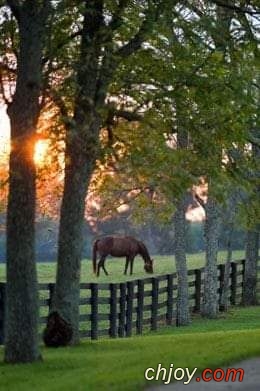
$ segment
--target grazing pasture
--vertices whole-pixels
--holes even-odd
[[[89,337],[96,339],[101,336],[121,337],[135,334],[141,334],[149,329],[154,330],[166,324],[173,324],[177,321],[176,316],[176,299],[177,295],[176,274],[166,272],[159,274],[154,278],[145,278],[144,280],[145,275],[141,275],[142,278],[119,284],[117,283],[106,283],[92,284],[87,282],[81,284],[80,305],[80,333],[81,337]],[[191,311],[199,311],[201,304],[203,280],[203,273],[200,265],[200,270],[189,270],[189,283],[190,291],[189,298]],[[239,304],[241,301],[241,290],[243,274],[243,266],[242,262],[232,264],[232,272],[230,276],[230,300],[231,304]],[[53,284],[43,283],[40,278],[41,284],[39,285],[40,297],[40,316],[41,330],[46,321],[53,295]],[[220,264],[218,274],[220,289],[223,276]],[[84,265],[89,267],[90,261],[85,261]],[[111,260],[112,267],[116,264],[115,260]],[[119,281],[122,274],[118,274],[117,276]],[[100,282],[100,278],[96,278],[95,282]],[[200,264],[193,259],[193,264]],[[161,265],[166,262],[163,259]]]
[[[98,278],[94,275],[92,267],[92,262],[89,258],[82,261],[81,276],[81,282],[102,282],[106,283],[113,282],[121,282],[128,281],[132,279],[145,278],[147,276],[143,268],[143,261],[141,257],[137,256],[134,263],[133,276],[126,276],[123,274],[125,265],[125,258],[116,258],[108,257],[106,261],[106,267],[109,274],[108,276],[101,274]],[[162,256],[158,255],[153,255],[154,263],[154,272],[153,276],[171,273],[175,271],[175,263],[173,255]],[[55,282],[56,265],[55,263],[38,263],[37,265],[39,282]],[[187,256],[189,269],[194,269],[202,267],[205,265],[205,255],[202,251],[201,253],[191,254]],[[244,251],[233,251],[233,260],[239,260],[244,258]],[[4,282],[6,280],[5,275],[5,265],[0,263],[0,281]],[[220,251],[218,257],[220,263],[226,262],[226,251]]]

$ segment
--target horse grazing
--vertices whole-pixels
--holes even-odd
[[[144,270],[148,273],[153,273],[153,261],[150,256],[146,247],[142,242],[130,236],[126,236],[122,237],[118,236],[106,236],[95,241],[93,247],[93,272],[99,276],[101,267],[107,276],[108,274],[104,264],[106,257],[109,255],[116,257],[126,257],[126,260],[124,274],[127,274],[128,267],[130,262],[130,273],[132,276],[133,270],[133,263],[134,259],[137,254],[141,255],[144,261]],[[97,254],[101,255],[97,266]]]

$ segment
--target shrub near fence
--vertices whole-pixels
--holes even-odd
[[[164,325],[171,325],[176,323],[177,275],[173,273],[149,278],[134,280],[122,283],[81,283],[80,310],[80,336],[96,339],[101,336],[118,337],[128,337],[134,334],[142,334],[145,329],[155,330]],[[203,297],[204,273],[205,268],[188,270],[190,310],[195,313],[200,311]],[[231,305],[241,304],[244,269],[244,260],[231,263],[230,278],[230,291],[229,300]],[[40,301],[40,323],[42,329],[46,323],[55,287],[54,283],[46,284],[39,283]],[[3,331],[5,294],[5,283],[0,283],[0,345],[4,341]],[[218,293],[220,298],[223,282],[225,265],[218,265],[218,278],[219,284]]]

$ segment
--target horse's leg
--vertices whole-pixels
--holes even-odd
[[[106,275],[108,275],[108,273],[105,267],[105,259],[107,258],[104,258],[104,260],[102,264],[102,267]]]
[[[108,273],[106,269],[104,264],[105,262],[106,256],[102,256],[100,260],[100,268],[101,266],[103,270],[106,275],[108,275]]]
[[[104,264],[105,256],[102,255],[100,258],[99,263],[98,261],[97,272],[97,277],[99,277],[100,271],[101,266],[104,271]]]
[[[129,263],[129,258],[127,255],[126,260],[124,274],[125,276],[127,273],[127,271]]]
[[[130,262],[130,273],[132,276],[133,272],[133,268],[134,258],[136,257],[131,257]]]
[[[100,259],[97,266],[97,277],[99,277],[100,272],[100,268],[101,264],[100,266],[101,259]]]

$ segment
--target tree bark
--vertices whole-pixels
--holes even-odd
[[[39,103],[39,98],[41,91],[42,51],[46,20],[48,13],[45,7],[41,8],[37,2],[25,1],[22,6],[17,6],[15,10],[19,28],[19,52],[17,68],[17,77],[16,88],[13,100],[8,109],[11,125],[11,150],[9,166],[9,191],[7,217],[7,286],[5,336],[5,361],[12,363],[37,361],[40,357],[38,346],[38,290],[34,249],[35,234],[34,230],[35,208],[35,166],[33,157],[34,153],[35,133],[40,110]]]
[[[257,305],[257,294],[256,290],[257,286],[257,268],[258,260],[259,238],[259,231],[250,230],[247,232],[246,243],[246,250],[245,271],[243,285],[243,305],[247,306],[252,305]]]
[[[60,219],[60,223],[58,247],[58,262],[55,294],[53,303],[54,309],[60,312],[61,316],[71,324],[73,331],[73,337],[71,343],[76,345],[79,341],[79,307],[80,285],[81,253],[82,255],[83,238],[82,233],[84,221],[85,201],[88,186],[94,167],[96,154],[93,150],[88,152],[89,159],[86,159],[86,151],[82,151],[82,144],[73,143],[67,142],[64,192],[62,202]],[[95,123],[93,131],[99,131],[99,124]],[[86,144],[89,149],[91,144]]]
[[[257,295],[256,291],[257,285],[257,268],[258,260],[259,244],[260,228],[259,221],[254,221],[254,226],[247,231],[246,244],[245,274],[243,284],[243,299],[242,301],[244,305],[257,305]],[[260,147],[257,145],[252,145],[252,156],[255,162],[255,169],[252,175],[252,179],[256,182],[255,189],[255,193],[258,198],[260,194],[260,190],[259,179],[260,177],[258,168],[260,160]],[[260,130],[256,128],[254,132],[258,138],[260,135]]]
[[[216,318],[218,311],[218,285],[217,264],[218,244],[219,232],[220,220],[219,207],[216,201],[209,192],[207,203],[205,205],[206,218],[205,223],[206,254],[206,262],[204,282],[204,295],[203,302],[202,315],[208,318]]]
[[[188,272],[186,254],[186,219],[185,215],[187,204],[187,193],[185,192],[177,202],[176,207],[176,211],[174,217],[175,246],[175,258],[178,282],[177,314],[177,326],[188,325],[190,322],[189,299]],[[182,125],[182,111],[178,99],[176,101],[176,109],[178,126],[177,137],[177,150],[186,150],[188,147],[188,133]]]
[[[227,254],[224,272],[224,279],[221,286],[220,309],[222,311],[227,311],[228,307],[230,303],[229,297],[230,289],[230,274],[233,249],[232,243],[234,234],[235,222],[236,216],[238,212],[238,206],[239,194],[238,190],[232,187],[230,190],[230,195],[228,196],[227,203],[224,207],[222,214],[222,222],[225,218],[225,225],[227,225],[226,244],[226,248]]]
[[[223,284],[221,288],[220,306],[220,310],[223,311],[227,311],[229,303],[229,296],[230,288],[229,290],[230,279],[230,275],[232,256],[232,252],[233,254],[232,247],[233,228],[233,224],[228,231],[227,250],[227,257],[225,265],[224,273],[224,277]]]
[[[178,283],[177,313],[177,325],[180,326],[188,325],[190,322],[189,299],[188,272],[187,268],[186,251],[186,222],[185,213],[186,197],[182,197],[184,198],[177,204],[177,208],[174,217],[175,248],[175,258]]]

